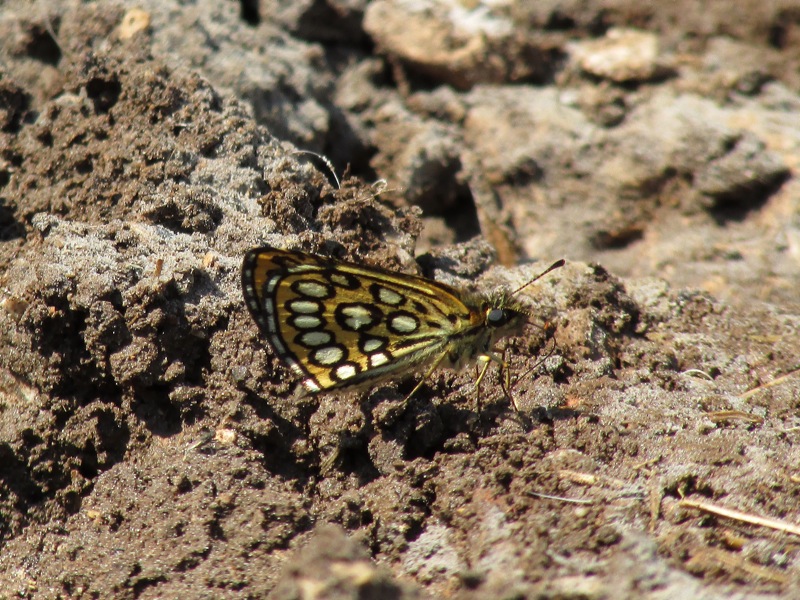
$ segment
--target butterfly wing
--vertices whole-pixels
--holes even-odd
[[[316,392],[392,375],[441,355],[451,341],[479,326],[481,317],[478,312],[465,304],[456,290],[442,284],[418,277],[355,265],[300,252],[265,247],[250,251],[245,258],[242,271],[243,293],[250,312],[278,355],[301,377],[308,390]]]

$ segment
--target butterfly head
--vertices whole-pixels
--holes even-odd
[[[507,335],[520,335],[524,325],[530,322],[531,311],[516,299],[518,294],[528,286],[552,271],[564,265],[565,261],[561,258],[542,272],[529,280],[522,285],[510,292],[502,292],[492,297],[490,301],[484,305],[484,318],[485,326],[493,332],[494,339]]]
[[[507,294],[503,294],[495,297],[490,301],[484,304],[483,308],[484,324],[486,328],[492,331],[495,339],[508,335],[517,335],[521,333],[524,326],[529,320],[529,311],[520,303],[516,301]]]

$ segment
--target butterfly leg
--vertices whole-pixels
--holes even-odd
[[[447,352],[444,352],[436,358],[433,362],[430,367],[409,394],[405,397],[404,402],[410,400],[413,395],[419,390],[424,383],[447,356]]]
[[[511,370],[507,361],[506,360],[506,356],[508,349],[506,346],[503,350],[502,356],[498,359],[495,354],[494,360],[497,361],[500,366],[500,375],[499,382],[505,397],[509,398],[515,410],[519,413],[519,410],[516,401],[511,393],[512,388],[511,383]]]
[[[491,356],[483,354],[478,356],[477,360],[483,364],[475,384],[476,388],[479,393],[481,383],[492,361]]]
[[[488,369],[489,365],[493,362],[500,366],[501,374],[500,384],[505,396],[510,399],[516,411],[519,411],[516,402],[510,392],[511,388],[510,373],[509,366],[505,359],[506,350],[504,349],[502,356],[492,353],[488,353],[479,355],[477,360],[484,363],[484,365],[476,382],[476,387],[478,395],[480,395],[480,385]]]
[[[505,359],[507,347],[503,350],[501,370],[502,372],[500,382],[501,388],[505,396],[509,398],[516,412],[519,412],[519,408],[514,397],[511,392],[513,388],[511,384],[511,370]]]

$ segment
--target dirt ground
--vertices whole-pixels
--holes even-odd
[[[784,2],[460,2],[320,0],[246,2],[10,2],[0,3],[0,598],[506,598],[800,598],[800,147],[800,3]],[[265,243],[430,277],[458,287],[482,290],[519,286],[560,257],[568,263],[527,288],[521,298],[534,309],[533,325],[503,343],[513,377],[515,410],[494,369],[477,393],[474,370],[439,370],[408,400],[418,373],[356,391],[304,396],[246,312],[239,273],[245,251]],[[319,158],[298,149],[329,157],[342,185]]]

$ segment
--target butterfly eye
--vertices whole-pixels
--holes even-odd
[[[511,316],[510,312],[506,310],[500,309],[492,309],[487,312],[486,318],[486,322],[488,326],[497,327],[504,325],[508,322]]]

